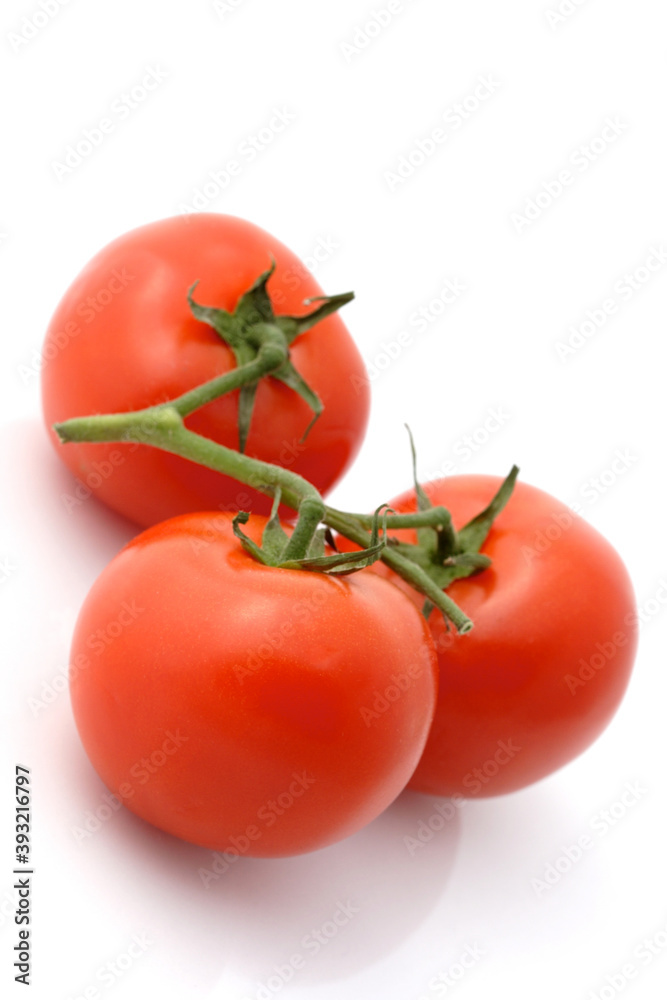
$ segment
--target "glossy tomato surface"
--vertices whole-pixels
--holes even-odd
[[[517,790],[555,771],[585,750],[605,728],[619,706],[629,680],[637,644],[635,601],[631,580],[621,558],[604,537],[567,506],[540,490],[519,480],[508,503],[497,518],[481,551],[493,559],[491,568],[450,585],[446,592],[473,619],[474,629],[465,636],[447,630],[440,612],[432,611],[429,620],[439,659],[439,692],[434,723],[422,758],[409,786],[415,790],[438,795],[490,796]],[[485,508],[501,484],[499,477],[462,474],[425,485],[431,503],[449,508],[456,528],[460,528]],[[366,571],[392,577],[420,607],[424,599],[382,564],[378,563]],[[399,512],[415,511],[414,490],[410,490],[390,503]],[[415,531],[402,530],[392,533],[406,541],[416,541]]]
[[[42,393],[44,418],[59,455],[85,487],[114,509],[145,527],[179,514],[197,510],[251,510],[268,514],[271,502],[252,489],[183,459],[140,444],[59,444],[51,428],[53,423],[88,414],[132,411],[174,398],[236,366],[233,354],[211,327],[193,318],[186,299],[189,288],[198,281],[194,299],[202,304],[231,310],[275,257],[276,269],[267,285],[276,314],[299,315],[309,311],[303,300],[323,294],[318,284],[290,250],[257,226],[232,216],[205,213],[171,218],[138,228],[113,241],[93,258],[68,289],[51,320],[43,350]],[[301,441],[313,413],[297,394],[274,378],[265,379],[259,384],[246,454],[295,470],[326,493],[347,469],[361,444],[368,418],[369,396],[363,361],[342,320],[334,313],[297,338],[291,348],[291,362],[324,403],[324,411],[305,441]],[[237,391],[207,405],[186,419],[187,427],[230,447],[238,448]]]
[[[202,513],[174,518],[141,534],[117,555],[94,584],[81,610],[73,640],[69,682],[75,719],[86,753],[105,784],[135,814],[175,836],[213,849],[257,856],[292,855],[320,848],[357,831],[384,810],[407,784],[424,748],[436,701],[437,659],[426,621],[400,590],[377,575],[362,573],[336,578],[319,573],[269,568],[251,558],[232,535],[230,514]],[[258,542],[265,519],[254,515],[244,530]]]

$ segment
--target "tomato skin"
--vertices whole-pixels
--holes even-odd
[[[473,631],[463,636],[447,630],[440,612],[432,611],[429,622],[439,659],[439,693],[434,722],[425,751],[408,787],[434,795],[492,796],[514,791],[542,779],[583,752],[606,727],[620,703],[629,680],[637,645],[635,599],[629,575],[617,552],[592,526],[545,492],[519,481],[509,502],[497,518],[481,551],[492,559],[492,566],[478,575],[451,583],[446,592],[474,621]],[[425,485],[431,503],[449,508],[455,527],[460,528],[486,506],[502,482],[495,476],[459,475]],[[424,599],[381,563],[365,571],[390,576],[421,607]],[[390,503],[399,513],[416,510],[414,493],[411,489]],[[414,530],[391,532],[409,542],[417,540]]]
[[[130,231],[102,249],[71,284],[53,315],[43,348],[42,393],[44,419],[57,452],[73,473],[109,506],[145,527],[181,513],[212,509],[269,513],[271,500],[225,476],[145,445],[72,443],[62,446],[51,429],[54,423],[89,414],[134,411],[172,398],[236,367],[232,352],[209,326],[193,318],[187,303],[187,290],[198,280],[195,296],[197,302],[230,310],[275,257],[277,266],[268,286],[276,313],[299,315],[309,310],[303,300],[323,294],[318,284],[290,250],[257,226],[237,218],[212,212],[166,219]],[[300,441],[313,413],[297,394],[273,378],[264,379],[258,389],[246,454],[297,471],[325,494],[343,474],[360,448],[368,419],[369,393],[363,362],[339,315],[333,314],[296,339],[291,348],[291,361],[323,401],[325,410],[304,442]],[[238,448],[237,391],[207,405],[186,419],[187,427],[232,448]]]
[[[283,856],[315,850],[357,831],[384,810],[406,785],[423,750],[435,707],[438,663],[426,621],[400,590],[379,577],[364,573],[336,578],[317,573],[267,568],[248,555],[232,535],[230,514],[198,513],[169,520],[139,535],[116,556],[92,587],[77,621],[72,647],[70,689],[76,723],[87,754],[102,780],[134,813],[171,834],[208,848],[257,856]],[[244,530],[258,542],[266,519],[253,515]],[[401,695],[383,700],[385,691],[397,681]]]

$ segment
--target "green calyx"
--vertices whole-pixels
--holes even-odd
[[[270,268],[261,274],[248,291],[241,296],[233,312],[215,307],[204,306],[194,301],[192,294],[198,283],[193,284],[188,293],[188,303],[194,318],[211,326],[233,352],[238,370],[261,358],[266,361],[264,373],[280,381],[299,395],[310,407],[313,417],[303,433],[303,441],[324,408],[319,397],[298,372],[290,360],[289,349],[295,339],[354,298],[353,292],[307,300],[307,305],[318,301],[318,306],[308,314],[298,317],[275,314],[267,289],[268,282],[274,272],[277,263],[272,259]],[[250,428],[259,378],[240,386],[238,422],[240,452],[244,452]]]
[[[335,575],[346,575],[362,569],[379,559],[386,544],[386,530],[380,538],[379,524],[381,507],[374,513],[370,539],[367,546],[360,551],[326,555],[326,544],[335,550],[335,544],[330,528],[320,526],[325,513],[325,504],[314,497],[303,498],[299,507],[299,518],[291,536],[286,533],[279,520],[278,511],[282,490],[276,488],[271,515],[264,528],[261,545],[257,544],[241,530],[241,525],[248,522],[250,515],[246,512],[238,512],[233,521],[234,533],[249,554],[264,565],[285,569],[310,570]],[[387,524],[385,511],[383,525]]]
[[[441,590],[445,590],[454,580],[467,577],[486,569],[491,565],[491,559],[480,552],[495,519],[507,503],[512,493],[519,471],[517,465],[513,467],[486,508],[457,532],[454,528],[449,513],[443,508],[434,508],[417,478],[416,467],[416,452],[412,436],[408,427],[412,453],[414,482],[418,512],[441,510],[441,515],[433,525],[425,525],[417,528],[417,544],[407,543],[389,539],[391,548],[421,568]],[[424,612],[427,616],[434,606],[427,600],[424,606]]]

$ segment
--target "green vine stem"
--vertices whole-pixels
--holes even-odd
[[[283,555],[284,561],[303,559],[307,554],[318,527],[322,522],[325,511],[325,506],[323,500],[316,500],[312,495],[303,498],[299,506],[299,515],[298,520]]]
[[[281,367],[288,358],[288,351],[283,334],[278,328],[270,324],[257,324],[255,330],[261,337],[261,344],[255,359],[207,382],[186,393],[167,405],[174,407],[181,416],[185,417],[207,403],[212,401],[227,393],[251,384]]]
[[[421,527],[443,528],[448,531],[453,531],[450,512],[442,506],[436,506],[423,511],[400,514],[393,512],[390,517],[391,526],[393,529]],[[331,509],[336,515],[347,516],[367,529],[372,528],[373,515],[356,513],[348,514]]]
[[[270,496],[280,489],[282,500],[289,506],[299,510],[304,499],[312,501],[306,506],[312,511],[322,512],[321,522],[363,547],[368,547],[370,520],[365,515],[357,517],[326,506],[316,488],[301,476],[284,468],[249,457],[186,429],[180,410],[183,396],[171,403],[159,405],[135,412],[74,418],[55,425],[54,429],[62,442],[130,442],[150,445],[213,469]],[[423,569],[387,545],[380,556],[390,567],[438,608],[461,634],[472,630],[473,623]],[[449,514],[436,508],[412,515],[387,515],[387,527],[402,527],[441,524],[449,519]],[[236,368],[235,388],[247,374]],[[312,518],[310,513],[302,531],[312,530]],[[207,402],[210,398],[207,391],[204,395]],[[297,524],[295,535],[301,530]]]
[[[459,633],[464,634],[473,629],[473,622],[431,578],[421,567],[388,545],[382,552],[381,559],[413,587],[425,595],[432,605],[439,608],[445,617],[453,623]],[[365,515],[357,520],[357,515],[346,514],[332,508],[325,507],[324,523],[357,544],[366,545],[368,536],[366,529],[367,519]],[[408,515],[387,514],[387,528],[435,526],[432,513],[445,508],[432,508],[427,511]],[[449,512],[445,511],[448,520],[450,517]]]

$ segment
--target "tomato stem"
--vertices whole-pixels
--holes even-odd
[[[282,501],[301,513],[292,537],[296,539],[290,559],[299,558],[294,552],[306,553],[319,523],[326,524],[363,548],[368,548],[371,543],[369,531],[373,523],[373,517],[349,514],[327,507],[317,489],[304,478],[287,469],[247,456],[187,429],[176,404],[161,404],[137,412],[76,418],[53,426],[61,442],[131,442],[149,445],[180,456],[229,476],[271,497],[280,488]],[[391,546],[385,546],[380,557],[399,575],[428,598],[461,633],[469,631],[473,624],[468,617],[429,576],[427,572]],[[397,518],[398,526],[419,525],[440,525],[450,518],[444,509],[433,508],[419,514],[386,516],[387,526],[393,526]]]
[[[456,604],[431,578],[426,571],[391,546],[387,546],[381,555],[381,559],[412,586],[427,597],[428,601],[440,610],[446,619],[450,620],[462,635],[473,629],[473,622]],[[357,515],[350,515],[325,506],[323,522],[349,539],[360,545],[364,545],[367,534],[362,525],[357,522]],[[428,525],[428,518],[424,518],[424,514],[431,514],[433,508],[423,514],[387,516],[387,528],[393,528],[396,520],[410,517],[412,522],[410,526]],[[366,514],[362,518],[366,522]]]
[[[306,559],[313,540],[324,515],[325,507],[323,500],[312,496],[307,496],[300,502],[298,522],[282,555],[283,561]]]
[[[339,309],[353,298],[353,292],[307,301],[319,303],[309,313],[299,316],[275,315],[267,286],[277,264],[272,258],[271,265],[238,300],[233,312],[214,306],[205,306],[195,301],[192,295],[197,283],[188,290],[188,304],[194,317],[212,328],[233,353],[236,361],[236,380],[208,383],[208,394],[199,387],[179,398],[177,404],[182,416],[234,388],[240,388],[238,407],[239,452],[244,452],[251,425],[257,389],[260,379],[270,374],[300,396],[311,409],[313,416],[303,435],[304,440],[323,409],[323,404],[315,391],[310,387],[291,362],[289,348],[296,338]]]
[[[287,359],[289,355],[284,336],[279,329],[268,324],[263,324],[262,329],[264,337],[255,359],[224,374],[216,377],[189,391],[165,405],[175,408],[183,418],[205,405],[232,391],[257,382],[263,377],[278,369]]]
[[[429,508],[428,510],[410,513],[401,514],[393,512],[389,516],[390,525],[392,529],[420,527],[449,527],[453,530],[450,512],[442,506]],[[348,514],[329,508],[333,513],[352,518],[365,528],[371,529],[373,521],[373,515],[357,513]]]

